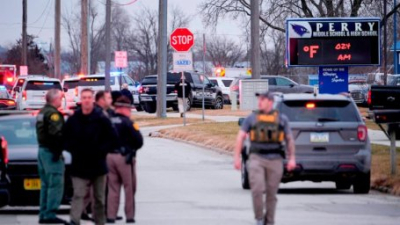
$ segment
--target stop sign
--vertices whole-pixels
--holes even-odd
[[[185,52],[190,50],[190,49],[194,44],[194,36],[192,32],[189,29],[185,28],[177,28],[171,33],[170,40],[171,47],[175,49],[176,51],[181,52]]]

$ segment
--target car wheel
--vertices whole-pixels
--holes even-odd
[[[336,183],[336,189],[341,190],[347,190],[351,188],[351,183],[344,181],[338,181],[334,182]]]
[[[241,172],[241,180],[242,188],[246,190],[250,189],[249,178],[249,177],[246,165],[246,161],[242,159]]]
[[[355,179],[353,185],[354,193],[359,194],[368,194],[370,189],[370,183],[371,185],[370,178],[370,172],[366,173],[367,174],[362,173],[358,174]]]
[[[136,105],[135,107],[138,112],[143,111],[143,109],[141,105],[139,104],[140,105]]]
[[[223,99],[219,94],[216,98],[215,103],[212,107],[214,109],[223,109]]]
[[[154,103],[145,103],[145,109],[147,113],[155,113],[156,111],[156,104]]]

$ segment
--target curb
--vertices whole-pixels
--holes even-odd
[[[216,152],[220,154],[232,156],[234,155],[234,153],[230,151],[225,150],[208,145],[204,144],[202,144],[192,141],[185,140],[180,138],[176,138],[169,135],[163,134],[162,134],[159,132],[152,132],[148,135],[151,137],[158,138],[162,138],[177,141],[188,144],[203,148]]]

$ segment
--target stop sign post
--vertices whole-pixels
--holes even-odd
[[[175,49],[178,52],[185,52],[189,51],[194,44],[194,36],[192,32],[189,29],[185,28],[177,28],[171,33],[170,40],[171,47]]]

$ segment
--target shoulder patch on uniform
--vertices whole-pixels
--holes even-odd
[[[58,113],[53,113],[50,117],[51,120],[55,122],[58,122],[60,119],[60,117]]]
[[[137,123],[133,123],[133,128],[137,131],[139,131],[139,125]]]

